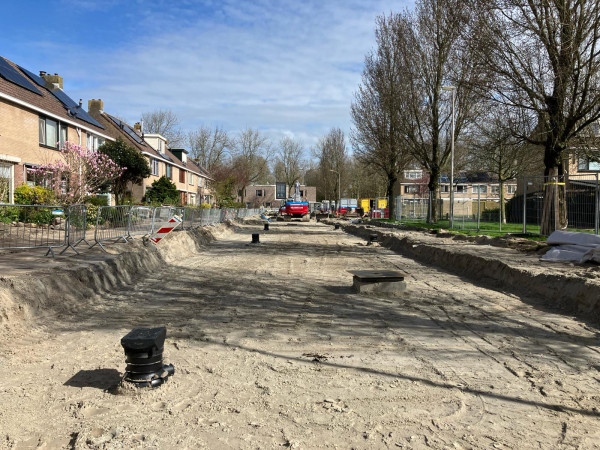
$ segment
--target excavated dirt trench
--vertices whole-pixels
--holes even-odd
[[[599,448],[600,334],[596,322],[559,313],[557,303],[587,305],[597,290],[597,268],[541,264],[534,255],[398,230],[380,232],[373,228],[345,227],[349,234],[320,223],[276,223],[265,233],[258,222],[177,233],[161,243],[158,250],[138,244],[118,247],[118,254],[53,262],[53,268],[3,276],[0,294],[3,345],[0,349],[0,447],[20,448],[338,448]],[[175,364],[176,374],[157,390],[136,390],[119,384],[125,364],[120,338],[135,326],[167,326],[166,360]],[[374,297],[353,293],[350,269],[401,269],[408,273],[406,294],[399,298]],[[558,290],[570,283],[587,285],[586,293],[560,303]],[[368,246],[361,236],[377,231],[383,243]],[[252,233],[261,232],[261,245],[250,244]]]
[[[377,234],[382,245],[396,252],[425,264],[430,264],[461,275],[478,282],[484,282],[502,289],[520,294],[524,293],[543,299],[546,304],[567,312],[576,313],[587,320],[596,321],[600,318],[600,271],[598,265],[591,263],[583,265],[577,265],[570,263],[558,263],[540,262],[540,252],[524,239],[519,240],[524,245],[528,245],[528,251],[516,251],[506,245],[502,246],[481,244],[481,240],[476,238],[469,240],[464,236],[447,234],[442,237],[433,234],[396,229],[344,224],[343,230],[368,240],[370,234]],[[543,253],[548,248],[542,248]]]

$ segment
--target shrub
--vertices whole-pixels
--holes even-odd
[[[102,206],[108,206],[108,200],[106,196],[104,195],[100,195],[98,196],[88,196],[84,199],[84,203],[89,206],[89,205],[93,205],[97,207]]]
[[[31,187],[25,184],[23,184],[15,189],[14,196],[14,201],[16,204],[29,205],[48,205],[56,203],[56,197],[52,191],[41,186],[37,186]]]

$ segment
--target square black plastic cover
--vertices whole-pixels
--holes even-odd
[[[121,339],[121,344],[127,353],[128,350],[137,351],[155,349],[161,349],[164,347],[164,343],[166,336],[166,327],[158,327],[156,328],[135,328]]]

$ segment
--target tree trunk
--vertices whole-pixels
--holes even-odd
[[[540,230],[540,234],[547,236],[557,229],[566,229],[568,224],[566,210],[566,188],[562,171],[562,166],[556,166],[545,169],[544,184],[544,193],[542,214]]]
[[[504,180],[503,182],[501,178],[499,183],[500,195],[500,223],[502,224],[506,224],[506,207],[505,203],[504,184]]]
[[[391,219],[395,218],[395,200],[393,196],[394,194],[394,187],[397,181],[397,176],[388,174],[388,178],[386,194],[388,199],[388,218]],[[382,216],[383,218],[383,213]]]
[[[438,219],[438,210],[437,197],[439,186],[439,170],[432,170],[430,174],[430,178],[428,183],[430,207],[428,211],[428,215],[427,220],[428,223],[436,223]]]

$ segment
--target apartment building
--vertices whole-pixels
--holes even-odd
[[[455,174],[454,193],[455,213],[458,205],[465,214],[472,214],[473,202],[499,203],[501,198],[500,191],[500,183],[488,173],[484,172],[471,172]],[[419,204],[429,202],[429,174],[421,169],[411,169],[403,171],[403,176],[395,189],[395,195],[402,197],[405,201]],[[439,181],[439,189],[438,198],[441,216],[450,212],[450,177],[446,174],[442,174]],[[514,197],[517,191],[517,180],[510,180],[503,183],[504,197],[505,202]]]

